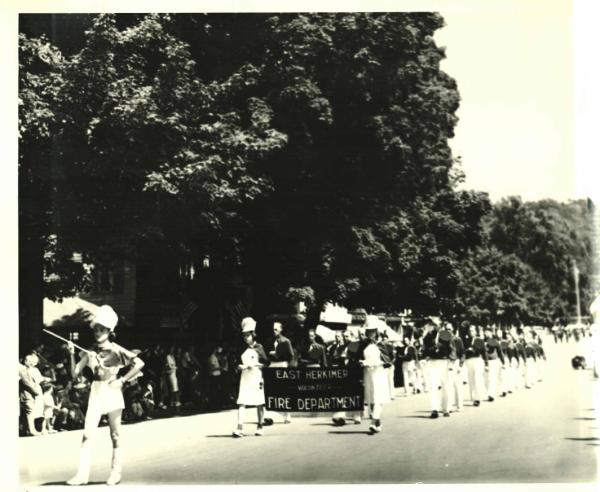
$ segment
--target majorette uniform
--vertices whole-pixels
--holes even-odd
[[[390,402],[390,393],[386,366],[390,363],[384,350],[377,343],[371,343],[364,348],[362,358],[365,365],[363,373],[364,389],[364,403],[368,405],[382,405]]]
[[[262,345],[255,342],[252,346],[247,347],[245,351],[241,354],[241,364],[247,368],[241,371],[239,393],[238,392],[237,404],[247,406],[265,405],[264,382],[261,368],[256,366],[259,364],[264,365],[268,365],[268,359]]]
[[[136,357],[136,354],[113,342],[108,347],[100,348],[96,343],[92,346],[91,350],[97,353],[98,364],[94,370],[93,381],[91,385],[86,416],[86,426],[90,426],[96,427],[100,417],[113,411],[125,408],[122,390],[119,388],[110,387],[110,383],[115,380],[120,369],[129,366]]]

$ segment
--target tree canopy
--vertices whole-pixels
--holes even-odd
[[[304,300],[316,313],[326,301],[387,311],[409,308],[416,312],[502,317],[507,320],[543,319],[568,312],[569,266],[573,258],[588,265],[590,248],[584,207],[547,201],[529,204],[511,198],[492,207],[486,193],[459,190],[460,167],[447,142],[454,134],[460,98],[456,82],[439,68],[445,53],[432,38],[445,21],[436,13],[339,13],[331,14],[200,14],[96,15],[78,20],[87,26],[83,36],[56,48],[44,39],[20,35],[20,155],[22,231],[32,241],[40,241],[45,260],[44,295],[57,299],[82,288],[88,279],[85,266],[120,259],[155,261],[170,265],[199,264],[208,255],[223,277],[240,271],[255,290],[255,309],[264,315]],[[83,262],[73,261],[73,252],[81,253]],[[584,288],[589,270],[585,266],[582,280]]]

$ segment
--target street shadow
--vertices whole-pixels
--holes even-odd
[[[577,417],[572,419],[572,420],[589,421],[594,421],[597,419],[594,417]]]
[[[330,431],[329,434],[338,434],[342,435],[346,434],[349,435],[356,434],[367,435],[371,435],[373,434],[369,431]]]
[[[67,481],[56,481],[54,482],[49,482],[41,484],[43,486],[68,486],[66,482]],[[84,485],[84,486],[105,485],[106,485],[106,481],[91,481]]]
[[[585,437],[583,438],[565,438],[566,440],[579,441],[585,442],[590,441],[596,441],[600,440],[600,437]]]
[[[407,415],[405,416],[398,416],[398,418],[407,418],[424,419],[433,420],[435,419],[431,419],[429,415]],[[428,411],[427,413],[429,413]]]
[[[335,424],[331,423],[312,423],[309,425],[314,426],[322,426],[339,427],[343,427],[341,426],[336,426]]]

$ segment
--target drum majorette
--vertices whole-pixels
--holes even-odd
[[[263,347],[255,341],[255,333],[256,321],[250,317],[246,317],[241,321],[242,334],[246,347],[244,351],[241,355],[241,359],[238,368],[241,371],[239,393],[237,401],[238,407],[238,424],[232,435],[239,438],[244,436],[243,429],[246,406],[255,406],[257,410],[257,417],[258,423],[255,435],[262,436],[263,432],[264,407],[265,403],[264,384],[262,373],[262,366],[270,364]]]
[[[368,429],[373,433],[381,432],[382,428],[381,423],[381,414],[383,409],[383,405],[390,402],[391,398],[387,370],[391,362],[386,351],[382,345],[378,343],[378,327],[368,326],[366,328],[367,345],[364,348],[360,363],[364,369],[363,379],[364,385],[364,403],[368,405],[372,423]]]
[[[106,483],[111,486],[120,483],[122,471],[122,456],[119,439],[122,412],[125,406],[122,391],[123,384],[136,376],[144,365],[143,361],[134,353],[113,342],[115,328],[118,322],[118,316],[110,306],[105,305],[100,307],[90,325],[94,332],[95,343],[89,351],[82,352],[80,361],[75,364],[74,344],[68,345],[71,356],[71,374],[75,379],[87,365],[93,371],[93,377],[85,420],[78,469],[76,475],[67,481],[67,485],[83,485],[88,483],[91,463],[91,439],[103,414],[107,414],[113,448],[110,474]],[[122,367],[131,367],[124,376],[116,377]]]

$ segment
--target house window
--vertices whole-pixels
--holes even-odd
[[[117,267],[97,267],[94,271],[94,291],[97,293],[106,293],[119,294],[123,293],[124,287],[124,266],[119,266]]]

